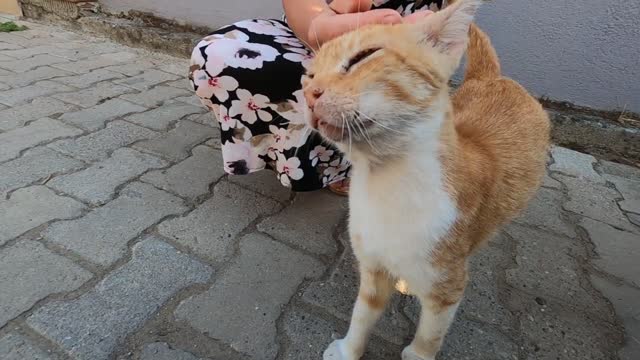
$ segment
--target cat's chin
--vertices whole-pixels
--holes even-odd
[[[325,138],[331,141],[336,142],[340,142],[344,139],[346,130],[342,126],[337,126],[327,123],[322,123],[317,126],[316,130]]]

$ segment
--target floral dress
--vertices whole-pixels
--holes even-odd
[[[312,58],[312,53],[295,35],[285,21],[256,19],[241,21],[219,29],[199,42],[192,54],[189,78],[197,95],[203,104],[213,112],[220,126],[224,172],[233,175],[244,175],[265,169],[274,170],[281,184],[295,191],[313,191],[349,177],[350,165],[341,153],[307,126],[303,114],[306,105],[301,88],[301,77]],[[442,5],[442,1],[373,0],[374,8],[392,8],[404,15],[423,9],[437,9]]]

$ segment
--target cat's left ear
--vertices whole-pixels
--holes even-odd
[[[453,74],[466,50],[469,39],[469,29],[478,8],[482,2],[481,0],[460,0],[453,2],[449,1],[450,5],[440,11],[428,16],[416,24],[421,45],[431,47],[440,53],[443,64],[440,65],[447,67],[448,76]]]

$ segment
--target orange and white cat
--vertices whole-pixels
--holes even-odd
[[[539,186],[544,173],[549,139],[549,119],[540,104],[514,81],[501,76],[499,62],[488,38],[471,22],[481,0],[460,0],[414,24],[368,26],[328,42],[320,49],[303,81],[310,125],[336,144],[347,155],[353,166],[350,190],[350,238],[359,265],[360,287],[349,329],[344,339],[334,341],[324,353],[324,359],[355,360],[363,355],[369,334],[384,308],[396,284],[400,283],[421,301],[421,315],[414,341],[401,353],[404,360],[431,360],[435,358],[463,295],[468,276],[467,263],[469,257],[502,226],[524,208]],[[468,58],[464,84],[450,97],[448,83],[466,50]]]

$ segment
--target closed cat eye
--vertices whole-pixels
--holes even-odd
[[[361,51],[351,58],[345,68],[345,71],[349,71],[353,66],[372,55],[378,51],[382,49],[383,48],[378,47],[376,48],[372,48],[366,49]]]

